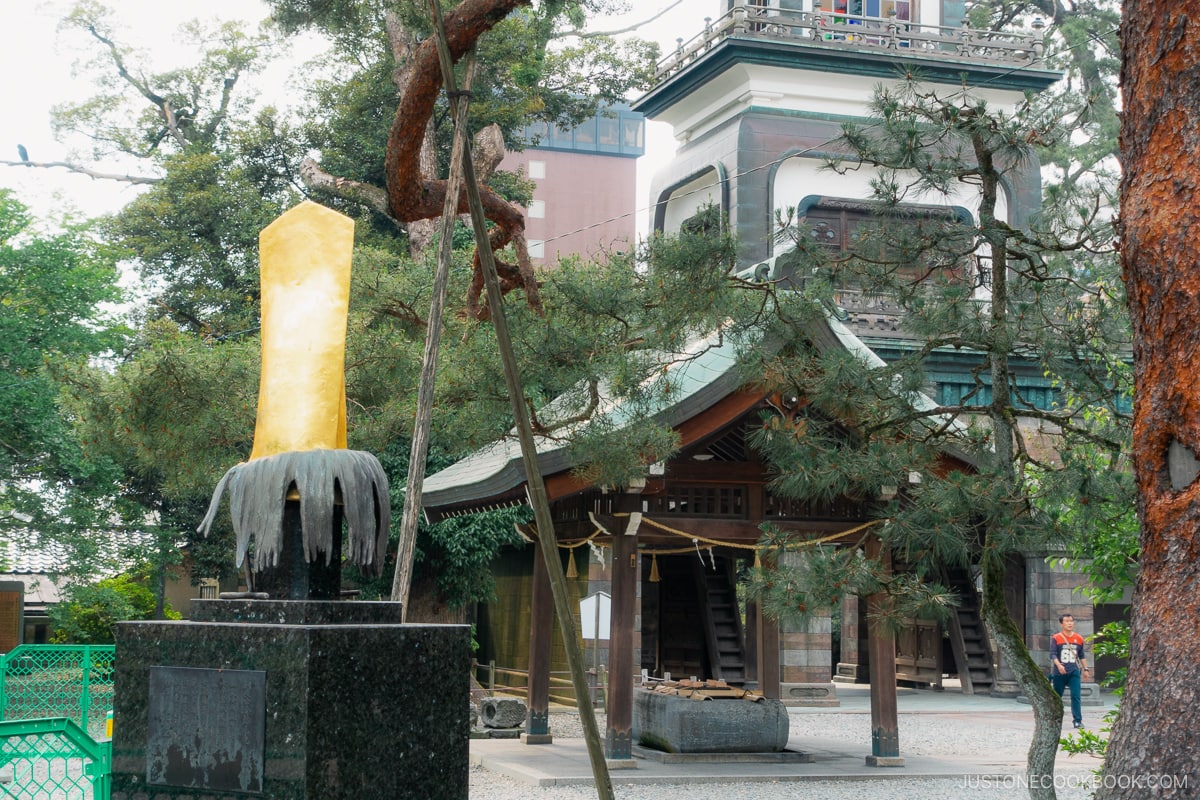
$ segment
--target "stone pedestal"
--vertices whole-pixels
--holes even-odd
[[[1095,683],[1081,683],[1080,700],[1082,707],[1099,707],[1104,705],[1099,684]],[[1069,686],[1064,690],[1063,697],[1064,707],[1068,716],[1070,713],[1070,704],[1071,690]],[[1023,694],[1019,694],[1015,699],[1019,702],[1025,704],[1031,704],[1029,698]]]
[[[785,706],[794,707],[840,707],[840,701],[837,695],[836,684],[832,682],[815,682],[813,683],[785,683],[781,685],[781,699]]]
[[[248,601],[194,600],[189,622],[125,622],[118,625],[114,686],[112,800],[188,800],[259,797],[275,800],[358,800],[369,797],[466,800],[468,793],[469,629],[465,626],[401,625],[398,603],[315,601]]]

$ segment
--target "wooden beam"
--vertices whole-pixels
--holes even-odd
[[[600,800],[615,800],[612,784],[590,697],[580,646],[572,615],[573,610],[557,548],[555,532],[545,485],[537,465],[537,450],[517,362],[505,314],[501,288],[485,222],[486,218],[468,143],[464,148],[464,180],[471,212],[472,225],[487,291],[487,300],[511,405],[528,483],[529,495],[539,533],[538,541],[546,562],[557,616],[570,670],[596,790]],[[429,0],[447,90],[453,95],[456,88],[440,7],[435,0]]]
[[[781,699],[781,661],[780,644],[781,640],[779,626],[777,621],[759,612],[758,617],[758,633],[759,641],[757,653],[758,661],[757,665],[759,689],[767,699]]]
[[[468,60],[463,86],[467,91],[460,93],[449,91],[455,80],[452,73],[446,79],[447,96],[452,98],[454,132],[449,173],[442,219],[442,230],[427,327],[424,352],[418,387],[416,416],[411,444],[406,491],[399,534],[396,564],[391,595],[392,600],[401,602],[401,620],[406,621],[421,503],[421,493],[426,466],[444,308],[446,302],[452,254],[452,232],[459,216],[455,213],[464,176],[463,157],[466,145],[469,92],[474,72],[475,61],[473,55]]]
[[[728,395],[699,414],[679,424],[676,428],[680,438],[680,448],[685,448],[733,422],[762,402],[764,395],[761,391],[739,390]]]

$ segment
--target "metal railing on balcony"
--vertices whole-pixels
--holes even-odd
[[[872,17],[840,11],[824,11],[817,3],[813,11],[793,11],[762,7],[739,2],[717,19],[705,18],[704,31],[688,40],[678,39],[675,50],[666,55],[657,65],[656,80],[662,82],[697,60],[726,38],[762,40],[815,48],[855,51],[891,52],[898,55],[933,56],[940,60],[996,66],[1030,66],[1042,58],[1045,49],[1041,31],[1005,32],[974,30],[965,23],[958,28],[887,17]]]

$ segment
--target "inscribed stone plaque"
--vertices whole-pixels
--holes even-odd
[[[155,666],[150,668],[147,731],[147,783],[151,784],[258,793],[262,791],[265,732],[265,703],[266,675],[264,671],[226,670]]]

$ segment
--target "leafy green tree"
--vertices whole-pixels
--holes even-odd
[[[59,401],[64,375],[92,359],[106,358],[123,344],[125,333],[110,305],[120,300],[114,252],[97,240],[90,226],[69,223],[57,234],[44,231],[9,190],[0,190],[0,407],[6,409],[0,421],[0,537],[6,529],[32,530],[52,535],[101,521],[112,506],[102,501],[115,474],[110,463],[89,460],[73,432],[71,417]]]
[[[775,385],[809,400],[790,418],[771,419],[755,439],[774,465],[773,491],[801,498],[874,497],[880,538],[927,586],[927,606],[936,606],[943,567],[981,565],[983,615],[999,651],[1035,710],[1035,731],[1028,764],[1033,797],[1053,797],[1052,776],[1062,714],[1061,701],[1032,657],[1004,601],[1004,585],[1009,557],[1063,546],[1062,514],[1047,513],[1045,498],[1101,509],[1122,479],[1128,422],[1130,332],[1101,200],[1063,191],[1026,224],[1009,224],[999,206],[1002,182],[1035,164],[1031,141],[1055,142],[1071,129],[1071,120],[1026,107],[1006,115],[961,92],[943,96],[911,79],[876,91],[869,123],[844,126],[845,159],[831,164],[833,169],[875,169],[873,219],[860,225],[852,249],[837,253],[815,243],[808,226],[791,224],[784,234],[796,247],[793,258],[807,295],[832,306],[857,296],[888,297],[900,308],[899,323],[915,344],[887,365],[869,364],[848,353],[817,353],[802,345],[785,348],[765,369]],[[952,356],[968,365],[973,382],[961,398],[924,399],[931,359]],[[1021,371],[1052,379],[1059,389],[1051,404],[1035,403],[1018,379]],[[963,203],[962,186],[970,187],[971,224],[935,209]],[[854,585],[854,571],[808,570],[826,583]],[[1104,452],[1107,469],[1097,472],[1083,454]],[[800,586],[814,586],[800,571],[790,576]],[[790,603],[804,602],[805,594],[793,594]]]
[[[89,163],[123,163],[129,174],[108,173],[104,177],[150,187],[103,225],[106,234],[139,273],[150,292],[145,318],[169,318],[187,329],[209,336],[228,336],[255,327],[257,314],[257,231],[298,198],[294,180],[304,145],[293,133],[286,117],[272,106],[254,106],[244,80],[259,70],[273,51],[269,37],[249,34],[233,22],[209,27],[193,22],[180,29],[181,51],[197,51],[195,63],[158,71],[146,68],[146,56],[127,47],[111,10],[91,0],[77,4],[61,26],[82,53],[78,68],[93,79],[98,92],[84,102],[56,106],[51,120],[58,139],[87,151],[72,167],[86,174],[97,174]]]
[[[110,644],[114,642],[116,623],[121,621],[153,619],[158,605],[154,592],[128,575],[122,575],[92,584],[75,586],[67,590],[62,601],[50,608],[49,613],[53,629],[52,639],[55,643],[70,644]],[[167,605],[164,618],[178,620],[181,616]]]

